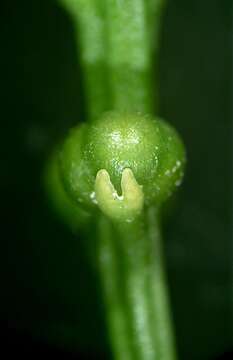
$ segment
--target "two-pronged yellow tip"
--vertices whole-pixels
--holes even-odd
[[[122,173],[121,184],[122,193],[120,196],[117,192],[112,183],[108,172],[104,169],[99,170],[96,176],[95,185],[95,197],[98,205],[104,214],[113,219],[118,220],[124,220],[129,222],[134,220],[141,212],[143,207],[144,199],[143,191],[141,187],[137,182],[131,169],[125,168]]]

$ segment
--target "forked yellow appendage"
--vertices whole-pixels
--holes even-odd
[[[142,188],[137,182],[131,169],[125,168],[122,173],[121,184],[122,194],[123,195],[119,196],[110,179],[109,173],[104,169],[99,170],[96,176],[95,185],[95,196],[99,207],[105,215],[115,220],[130,222],[141,213],[143,207],[144,199]]]

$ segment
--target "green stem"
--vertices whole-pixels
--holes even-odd
[[[132,349],[129,329],[128,324],[128,319],[127,310],[123,295],[122,287],[122,283],[118,266],[119,262],[115,240],[113,233],[112,225],[106,217],[101,215],[98,220],[98,226],[99,232],[97,256],[97,262],[99,266],[100,276],[104,297],[103,295],[107,316],[108,328],[114,356],[115,360],[133,360],[134,358]]]
[[[165,274],[165,268],[160,227],[158,210],[155,208],[151,208],[147,210],[147,215],[146,224],[150,249],[150,263],[152,264],[150,278],[150,294],[149,298],[151,299],[152,313],[154,325],[154,330],[156,334],[156,338],[158,350],[158,359],[165,360],[176,359],[175,343],[174,334],[172,323],[172,318],[170,310],[169,296],[167,286],[167,280]]]
[[[143,216],[132,222],[111,222],[105,219],[105,225],[101,219],[102,229],[99,242],[99,260],[101,271],[101,276],[107,307],[107,314],[112,342],[116,359],[127,359],[150,360],[154,359],[163,360],[175,360],[174,342],[172,336],[169,308],[167,300],[167,292],[163,272],[161,247],[158,223],[158,215],[156,209],[149,209]]]
[[[152,96],[154,104],[154,109],[157,113],[159,108],[160,103],[159,94],[159,78],[158,74],[159,66],[159,51],[160,39],[161,25],[166,2],[166,0],[147,0],[147,18],[149,30],[150,38],[151,55],[151,59],[153,59],[152,68],[150,76],[153,78],[153,82],[155,85],[153,88],[153,92]]]
[[[87,111],[88,119],[93,121],[101,115],[104,111],[113,109],[139,111],[145,113],[150,113],[157,111],[158,97],[158,89],[156,77],[152,80],[152,74],[154,70],[154,61],[152,61],[152,52],[155,56],[157,68],[157,61],[160,24],[164,0],[126,0],[122,1],[116,0],[60,0],[66,7],[72,16],[75,27],[78,47],[81,51],[80,55],[82,64],[87,105]]]
[[[151,46],[152,50],[156,50],[156,56],[159,46],[159,41],[162,17],[165,6],[166,0],[148,0],[146,1],[147,5],[147,18],[149,29]]]
[[[84,87],[86,98],[86,104],[87,116],[90,121],[92,121],[100,116],[105,111],[111,109],[110,91],[107,72],[106,55],[107,50],[106,43],[106,28],[104,12],[105,13],[104,5],[102,0],[60,0],[65,6],[72,17],[74,26],[75,36],[77,40],[77,49],[80,54],[80,58],[83,71]]]
[[[106,55],[108,60],[110,82],[113,99],[114,109],[126,110],[137,110],[146,113],[151,112],[152,106],[152,85],[150,76],[151,70],[151,63],[150,40],[146,18],[146,6],[144,0],[126,0],[122,1],[112,0],[105,0],[107,23],[107,38],[108,50]]]

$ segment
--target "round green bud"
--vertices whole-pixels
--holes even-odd
[[[84,227],[88,223],[90,218],[90,214],[77,205],[77,203],[73,202],[71,198],[67,194],[61,181],[58,160],[58,156],[57,151],[54,151],[49,158],[43,173],[43,181],[45,190],[47,194],[48,200],[48,204],[55,215],[62,219],[65,224],[68,225],[75,234],[79,228]]]
[[[171,195],[174,189],[180,185],[182,179],[185,160],[185,153],[183,144],[175,129],[160,119],[138,113],[110,112],[105,114],[93,124],[82,126],[71,131],[61,151],[60,157],[61,173],[66,190],[75,201],[87,208],[97,206],[95,183],[97,174],[101,170],[105,170],[117,194],[121,194],[121,182],[124,169],[130,169],[137,183],[142,189],[145,206],[155,204],[159,205]]]
[[[95,201],[94,190],[95,176],[92,170],[89,166],[84,155],[85,153],[85,142],[87,127],[86,123],[75,128],[71,129],[68,135],[60,152],[59,161],[60,159],[60,170],[61,178],[63,182],[65,189],[70,196],[76,203],[84,208],[88,208],[93,207]]]

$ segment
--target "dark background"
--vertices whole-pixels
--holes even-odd
[[[0,186],[1,190],[1,248],[0,253],[1,283],[0,309],[2,334],[0,352],[8,351],[2,358],[8,358],[15,350],[22,355],[32,355],[39,358],[47,354],[61,358],[110,359],[109,346],[106,334],[101,303],[95,275],[87,265],[80,239],[71,235],[68,229],[50,212],[41,183],[41,174],[48,153],[72,125],[85,118],[82,79],[71,21],[66,13],[55,1],[35,0],[8,1],[1,2],[0,29],[0,68],[1,168]],[[175,323],[180,360],[193,360],[216,359],[231,349],[232,339],[232,157],[232,0],[172,0],[168,2],[163,24],[160,59],[161,115],[168,120],[179,130],[187,147],[188,163],[185,180],[175,211],[164,229],[165,247],[172,305]]]

